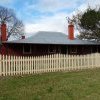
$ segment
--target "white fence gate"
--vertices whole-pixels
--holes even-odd
[[[59,71],[64,71],[79,70],[83,69],[92,68],[100,67],[100,54],[98,53],[94,53],[96,54],[80,55],[64,55],[58,54],[43,56],[35,57],[29,56],[31,57],[13,56],[8,55],[10,56],[8,56],[0,55],[0,76],[15,75],[31,74],[36,73],[54,72]]]

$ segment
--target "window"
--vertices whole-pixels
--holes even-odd
[[[29,45],[24,45],[23,48],[23,54],[31,54],[31,46]]]
[[[55,46],[51,45],[48,47],[48,52],[51,53],[55,53],[56,51],[56,50]]]
[[[67,47],[65,46],[61,46],[61,52],[62,54],[66,54],[67,52]]]
[[[70,48],[70,53],[75,54],[77,53],[77,47],[73,47],[75,46],[71,47]]]

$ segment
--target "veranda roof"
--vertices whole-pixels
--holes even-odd
[[[100,44],[100,43],[92,42],[94,41],[81,40],[76,38],[73,40],[68,39],[68,36],[63,33],[59,32],[52,32],[44,31],[40,31],[38,32],[34,35],[25,39],[16,40],[12,41],[7,41],[3,43],[7,43],[14,44],[12,43],[21,44],[49,44],[64,45],[96,45]]]

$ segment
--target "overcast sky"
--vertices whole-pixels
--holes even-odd
[[[27,36],[29,36],[33,34],[35,33],[33,32],[42,31],[59,31],[67,34],[67,24],[66,17],[69,16],[69,17],[76,13],[79,9],[80,10],[84,11],[87,7],[89,5],[93,7],[98,6],[100,6],[100,0],[0,0],[0,5],[10,8],[14,9],[16,13],[17,17],[23,21],[25,25],[25,31]]]

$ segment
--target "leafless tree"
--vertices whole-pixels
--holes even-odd
[[[6,23],[7,25],[7,34],[8,32],[7,37],[8,39],[10,36],[14,36],[16,38],[21,38],[21,37],[24,33],[24,27],[23,22],[16,17],[16,15],[12,9],[10,9],[0,6],[0,24]]]

